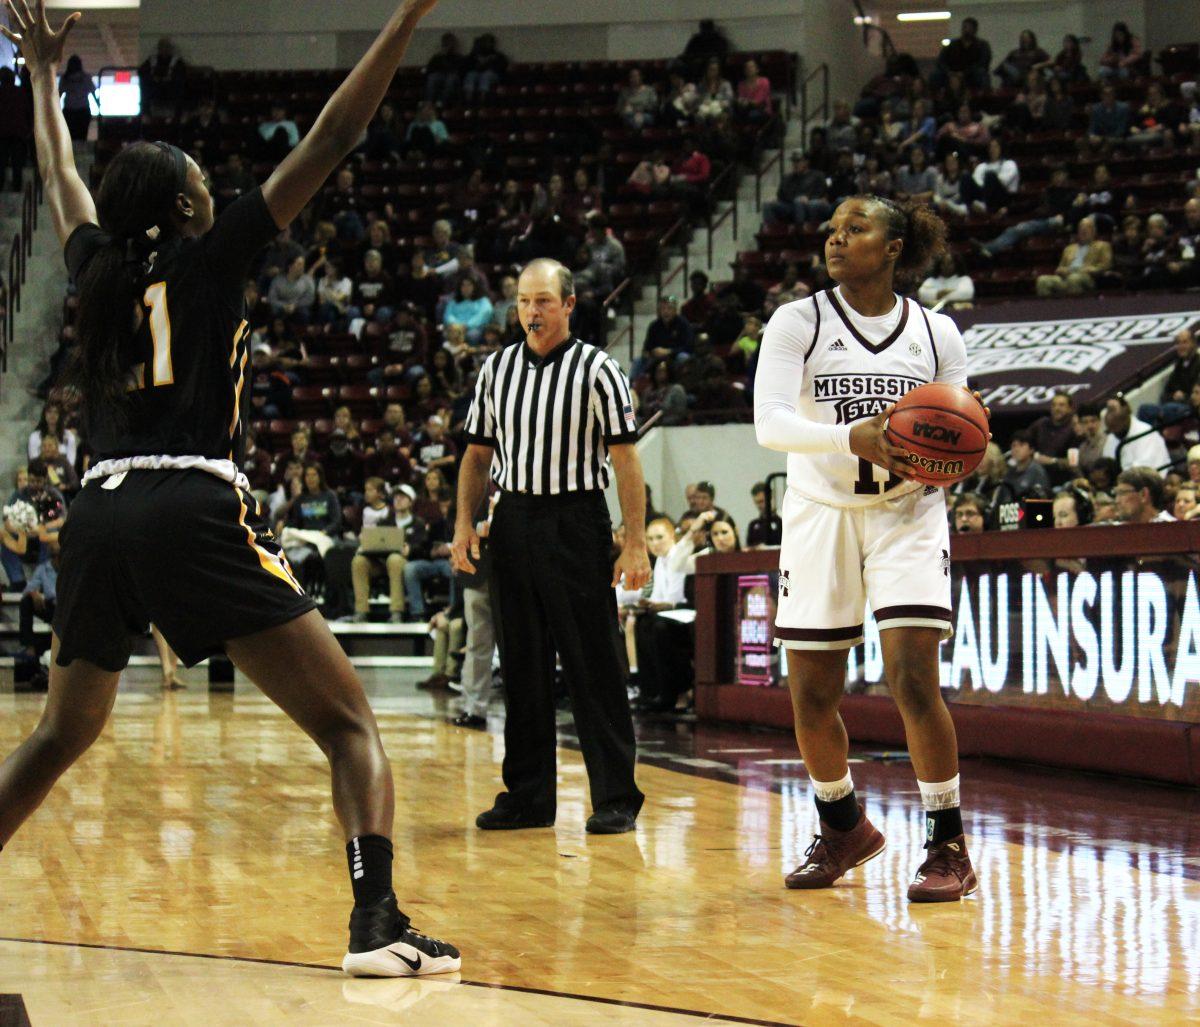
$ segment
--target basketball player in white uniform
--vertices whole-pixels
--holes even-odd
[[[909,480],[903,450],[886,443],[883,433],[892,405],[911,389],[933,381],[966,386],[966,354],[962,337],[950,319],[895,294],[895,281],[917,279],[944,247],[945,225],[926,207],[911,208],[876,197],[857,197],[844,201],[834,213],[825,247],[827,269],[838,287],[779,308],[765,330],[754,387],[756,432],[762,446],[788,453],[788,489],[784,504],[776,640],[785,649],[798,743],[813,784],[822,828],[800,867],[787,877],[788,888],[824,888],[882,851],[886,843],[857,800],[847,763],[848,739],[837,708],[844,691],[847,651],[863,640],[864,605],[869,603],[878,623],[888,684],[901,713],[925,808],[927,857],[908,892],[913,901],[959,900],[977,886],[963,837],[959,800],[957,744],[953,724],[940,693],[937,647],[952,631],[948,525],[943,491]]]

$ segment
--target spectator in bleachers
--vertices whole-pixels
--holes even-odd
[[[223,114],[218,111],[214,100],[210,97],[204,97],[199,103],[196,111],[186,116],[181,127],[180,145],[188,152],[204,167],[213,167],[220,157],[221,145],[228,132]]]
[[[407,421],[404,408],[400,402],[392,401],[386,405],[383,419],[384,425],[392,431],[396,445],[405,456],[411,458],[412,449],[414,442],[413,438],[407,427]]]
[[[801,225],[809,222],[822,223],[827,219],[832,211],[828,195],[828,187],[824,173],[812,167],[807,155],[798,149],[791,153],[791,170],[781,179],[776,199],[767,203],[764,209],[764,220],[766,224],[784,223]]]
[[[1078,450],[1078,467],[1085,476],[1093,464],[1103,456],[1107,438],[1102,409],[1097,403],[1086,403],[1079,406],[1077,417],[1079,432]]]
[[[936,304],[958,307],[972,304],[975,296],[975,285],[970,276],[961,269],[952,253],[946,252],[938,260],[934,270],[921,284],[918,290],[918,299],[923,306],[932,307]]]
[[[1068,244],[1063,250],[1055,273],[1051,275],[1039,275],[1036,284],[1037,296],[1050,297],[1065,295],[1077,296],[1096,291],[1096,276],[1111,270],[1113,261],[1111,243],[1096,238],[1096,222],[1091,216],[1080,221],[1076,233],[1076,241]]]
[[[726,362],[726,367],[734,373],[743,373],[757,352],[762,338],[763,322],[756,316],[751,315],[745,319],[741,332],[730,349]]]
[[[10,180],[12,191],[19,192],[22,187],[24,166],[29,153],[33,134],[33,109],[32,94],[26,83],[18,84],[13,68],[0,68],[0,191],[4,190]]]
[[[1191,83],[1189,91],[1187,83],[1180,89],[1187,108],[1178,127],[1178,134],[1181,140],[1186,143],[1190,139],[1192,146],[1200,140],[1200,92],[1197,88],[1196,83]]]
[[[1074,99],[1067,91],[1061,79],[1052,76],[1047,82],[1047,94],[1040,119],[1035,119],[1030,127],[1036,130],[1060,132],[1065,132],[1071,129],[1074,123],[1076,107]]]
[[[760,313],[766,296],[765,289],[754,279],[743,265],[738,264],[734,267],[732,280],[721,288],[719,296],[731,295],[737,298],[737,309],[745,313]]]
[[[312,277],[306,272],[305,259],[302,255],[293,259],[284,273],[277,275],[272,279],[268,293],[268,301],[274,316],[281,317],[300,324],[306,324],[310,321],[312,309],[316,296],[315,284]]]
[[[500,82],[507,70],[509,61],[505,55],[497,49],[495,36],[491,33],[484,33],[476,38],[466,61],[462,87],[465,101],[468,105],[490,94]]]
[[[442,498],[449,495],[449,486],[446,476],[440,468],[431,468],[422,475],[417,491],[418,495],[414,505],[414,512],[428,523],[436,521],[440,514],[440,502]]]
[[[354,596],[354,614],[349,618],[351,622],[362,623],[369,619],[370,590],[372,578],[387,576],[389,589],[389,619],[393,624],[404,621],[405,604],[404,573],[409,554],[422,552],[427,543],[428,527],[422,519],[414,515],[412,508],[414,491],[409,484],[400,485],[393,492],[390,505],[383,501],[384,481],[373,477],[365,485],[370,498],[364,510],[364,526],[387,526],[401,528],[405,533],[405,544],[401,551],[384,553],[366,552],[361,547],[350,562]]]
[[[356,244],[362,240],[366,232],[364,205],[360,190],[356,186],[356,177],[351,167],[343,167],[336,174],[333,186],[326,189],[321,195],[320,204],[321,217],[334,223],[338,240]]]
[[[379,110],[367,128],[367,139],[361,151],[368,160],[381,162],[397,160],[401,154],[405,127],[393,103],[386,99],[380,106]]]
[[[768,510],[769,492],[766,483],[759,481],[752,486],[751,496],[759,515],[747,525],[746,549],[758,549],[782,545],[782,520],[777,510]]]
[[[431,470],[439,470],[448,479],[452,476],[458,457],[458,449],[455,443],[446,433],[446,425],[442,417],[435,415],[427,418],[422,430],[414,438],[415,469],[419,473],[426,474]]]
[[[1175,358],[1161,394],[1160,404],[1189,404],[1193,389],[1200,381],[1200,356],[1197,352],[1197,340],[1191,328],[1184,328],[1177,333],[1174,340]]]
[[[1165,288],[1172,284],[1171,264],[1179,263],[1182,256],[1178,238],[1171,232],[1169,221],[1162,213],[1156,212],[1147,217],[1145,238],[1143,242],[1140,277],[1130,284],[1135,288]]]
[[[321,275],[317,288],[318,314],[318,323],[329,325],[343,325],[347,318],[354,287],[350,278],[342,273],[340,259],[331,255],[322,258],[314,268],[314,273],[319,270]]]
[[[928,165],[925,150],[919,146],[913,146],[908,152],[909,162],[897,168],[895,179],[895,195],[898,200],[925,204],[932,200],[936,186],[936,175],[933,169]]]
[[[445,326],[456,324],[462,325],[466,332],[468,341],[473,344],[480,340],[483,328],[493,322],[493,305],[486,295],[478,294],[477,278],[465,276],[460,280],[452,299],[446,305],[443,321]]]
[[[866,155],[863,167],[857,176],[857,182],[858,192],[865,195],[873,195],[883,197],[890,197],[893,192],[893,177],[889,170],[881,166],[879,152],[871,151]]]
[[[1108,147],[1112,142],[1124,140],[1129,133],[1132,117],[1129,105],[1123,101],[1118,101],[1115,87],[1109,82],[1102,87],[1100,101],[1092,106],[1089,119],[1088,142],[1094,147]]]
[[[690,273],[689,280],[690,297],[681,307],[681,313],[694,328],[704,325],[715,306],[716,302],[715,298],[709,289],[709,278],[705,272],[697,270]]]
[[[58,436],[51,434],[44,434],[41,439],[39,453],[40,464],[44,468],[48,484],[62,493],[69,501],[79,489],[79,479],[74,469],[73,462],[68,460],[60,450]]]
[[[494,304],[494,320],[497,325],[504,326],[506,322],[509,309],[515,308],[517,288],[517,278],[509,273],[500,279],[501,296]]]
[[[457,271],[458,266],[457,259],[462,245],[453,239],[453,228],[449,220],[442,219],[435,222],[432,227],[432,245],[425,250],[423,256],[428,267],[438,274],[444,276]],[[417,270],[414,266],[414,278]]]
[[[472,347],[467,335],[467,327],[458,321],[443,325],[443,344],[442,349],[449,354],[454,361],[461,361],[471,353]],[[433,382],[434,387],[438,384]]]
[[[13,506],[19,497],[9,499],[7,515],[0,522],[0,562],[3,566],[10,590],[19,591],[24,589],[26,581],[25,560],[31,555],[29,542],[31,535],[36,538],[37,514],[31,505],[22,501],[22,507]]]
[[[1133,198],[1127,191],[1114,185],[1107,164],[1102,163],[1095,165],[1091,182],[1086,189],[1077,195],[1072,205],[1070,223],[1075,224],[1084,217],[1102,215],[1115,225],[1125,209],[1132,205]]]
[[[233,198],[254,190],[258,184],[252,172],[246,167],[242,154],[236,151],[228,155],[224,165],[216,168],[215,182],[218,193],[230,192]]]
[[[382,526],[387,522],[392,512],[392,507],[389,501],[387,484],[382,478],[372,477],[364,481],[364,500],[361,515],[363,528]],[[410,492],[410,502],[415,493],[410,486],[402,486]]]
[[[384,267],[390,269],[395,268],[400,261],[399,256],[400,252],[393,240],[390,226],[386,220],[376,219],[369,224],[366,229],[366,236],[360,245],[363,258],[369,250],[374,249],[380,253]]]
[[[1087,521],[1086,516],[1081,519],[1081,509],[1085,496],[1081,490],[1073,489],[1066,489],[1056,493],[1053,502],[1053,523],[1055,529],[1078,527]]]
[[[28,463],[28,486],[22,498],[34,507],[38,515],[38,522],[36,534],[39,545],[36,553],[38,562],[42,562],[50,558],[50,546],[57,542],[59,534],[65,522],[67,511],[67,500],[61,491],[50,482],[48,469],[40,457]]]
[[[56,540],[51,546],[51,556],[39,563],[23,587],[19,608],[19,628],[18,641],[22,648],[14,667],[14,678],[26,682],[32,691],[45,691],[48,685],[48,677],[36,661],[47,647],[37,638],[34,628],[35,616],[48,624],[52,624],[56,605],[56,592],[59,558],[59,548]]]
[[[1118,476],[1114,494],[1118,510],[1117,517],[1121,522],[1138,524],[1172,522],[1176,519],[1166,508],[1168,500],[1164,486],[1163,478],[1157,470],[1149,466],[1135,465],[1123,470]]]
[[[690,37],[681,56],[681,60],[692,69],[693,75],[698,75],[714,58],[718,63],[718,67],[726,59],[731,49],[729,41],[711,19],[700,20],[698,31]]]
[[[428,101],[444,106],[451,104],[457,97],[461,88],[464,63],[457,36],[451,32],[447,32],[442,35],[438,52],[433,55],[424,67],[424,98]]]
[[[935,184],[931,204],[944,216],[949,214],[965,218],[969,212],[968,202],[964,197],[964,178],[961,167],[961,162],[957,153],[952,152],[947,154],[935,172]]]
[[[990,211],[1003,217],[1020,187],[1020,174],[1016,162],[1004,156],[1002,144],[998,138],[993,137],[988,141],[986,158],[977,164],[971,176],[972,209],[978,212]]]
[[[1082,440],[1077,432],[1074,400],[1067,391],[1059,391],[1052,396],[1049,412],[1034,422],[1029,428],[1035,453],[1035,460],[1046,469],[1052,480],[1057,484],[1063,483],[1073,476],[1075,468],[1069,461],[1069,451],[1078,448]]]
[[[1171,287],[1183,289],[1200,285],[1200,261],[1197,256],[1200,252],[1200,197],[1192,197],[1186,203],[1184,209],[1184,222],[1176,236],[1177,258],[1167,264],[1168,283]]]
[[[259,124],[258,133],[265,146],[264,153],[274,159],[281,159],[299,143],[300,135],[297,124],[289,115],[285,106],[281,103],[273,103],[270,110],[270,117]]]
[[[609,229],[607,217],[599,212],[593,212],[586,218],[587,230],[585,239],[589,252],[589,263],[585,269],[602,297],[606,297],[626,275],[626,255],[624,246]],[[516,280],[510,275],[512,293],[515,300]]]
[[[271,524],[277,526],[281,524],[291,501],[299,496],[303,490],[304,461],[288,454],[276,458],[273,479],[276,484],[268,499],[267,505]]]
[[[648,325],[644,339],[642,355],[631,370],[631,377],[637,377],[644,372],[650,361],[669,359],[677,361],[691,353],[694,345],[694,332],[688,321],[679,314],[677,302],[674,297],[664,296],[658,302],[656,319]]]
[[[668,84],[659,111],[659,118],[662,123],[668,125],[685,126],[691,124],[695,118],[700,99],[695,83],[688,80],[685,66],[677,63],[668,68]]]
[[[1191,483],[1184,483],[1177,488],[1173,506],[1171,511],[1177,520],[1193,520],[1200,514],[1197,487]]]
[[[252,345],[250,377],[250,389],[252,417],[256,420],[283,418],[289,417],[292,411],[292,383],[286,374],[275,365],[271,348],[266,342],[257,342]]]
[[[791,262],[786,265],[781,280],[768,288],[767,293],[769,299],[775,299],[777,306],[808,295],[810,291],[807,285],[800,280],[800,267],[797,263]]]
[[[384,269],[381,254],[376,250],[369,250],[364,257],[363,271],[354,282],[351,305],[348,311],[349,317],[385,322],[389,320],[394,313],[393,278]]]
[[[301,425],[296,427],[292,432],[290,438],[290,450],[284,453],[277,454],[272,472],[273,481],[278,485],[284,481],[287,469],[287,465],[291,462],[298,462],[302,467],[315,460],[317,455],[311,446],[311,438],[309,430],[306,426]]]
[[[445,124],[438,116],[433,102],[424,102],[419,105],[414,118],[407,128],[404,139],[404,155],[411,159],[421,156],[432,156],[449,140],[449,133]]]
[[[453,514],[449,492],[439,499],[439,517],[428,525],[428,535],[424,546],[410,545],[407,562],[403,570],[403,577],[408,616],[413,620],[422,621],[426,618],[425,586],[430,582],[446,582],[449,586],[451,606],[455,602],[457,591],[450,562],[450,545],[453,535]]]
[[[745,62],[743,69],[743,77],[737,88],[735,104],[735,113],[740,121],[750,124],[763,124],[772,117],[773,109],[770,80],[761,74],[757,61],[750,59]]]
[[[47,435],[52,435],[59,439],[62,453],[70,464],[74,464],[77,455],[78,435],[75,430],[66,426],[64,419],[64,412],[61,404],[49,401],[44,407],[37,425],[28,437],[27,455],[30,460],[37,458],[41,453],[42,439]]]
[[[674,362],[668,358],[653,361],[648,374],[650,385],[642,395],[639,413],[642,422],[647,421],[657,413],[661,412],[662,416],[656,424],[663,426],[681,425],[687,420],[688,402],[686,392],[678,382]]]
[[[1149,84],[1145,101],[1135,114],[1132,129],[1128,139],[1131,143],[1149,146],[1159,146],[1172,143],[1175,138],[1175,128],[1181,121],[1184,115],[1183,109],[1173,100],[1167,98],[1161,84],[1155,81]]]
[[[701,121],[715,121],[728,115],[732,109],[734,98],[734,92],[731,84],[723,75],[721,61],[714,57],[707,62],[703,77],[697,87],[699,101],[696,112],[697,119]]]
[[[1061,49],[1052,62],[1046,65],[1049,74],[1063,84],[1067,85],[1088,81],[1089,76],[1084,66],[1080,39],[1075,34],[1066,34],[1063,38]]]
[[[366,454],[363,465],[364,477],[380,477],[391,486],[412,482],[413,474],[411,462],[398,447],[394,430],[385,426],[376,435],[373,449]]]
[[[935,150],[936,157],[940,160],[949,152],[956,151],[962,156],[983,154],[990,139],[990,132],[986,124],[973,111],[969,103],[965,102],[957,107],[956,117],[942,125],[938,133]]]
[[[858,121],[853,116],[850,104],[843,100],[838,100],[834,103],[832,116],[824,131],[829,146],[833,151],[838,152],[845,148],[853,150],[858,141]]]
[[[919,146],[925,150],[927,157],[932,156],[935,149],[938,126],[936,120],[930,112],[927,99],[919,98],[913,102],[910,117],[902,126],[901,138],[896,144],[895,149],[900,152],[908,151],[912,146]]]
[[[940,50],[929,82],[936,88],[945,84],[951,74],[956,73],[963,75],[969,87],[974,90],[987,90],[990,85],[990,73],[992,54],[990,45],[978,37],[978,23],[975,18],[969,17],[963,20],[959,37],[951,41]]]
[[[142,94],[142,113],[154,117],[172,118],[177,114],[182,101],[188,72],[185,62],[180,58],[172,41],[167,37],[161,37],[157,42],[155,54],[148,58],[139,68],[139,83]]]
[[[627,82],[619,91],[616,105],[617,113],[628,127],[636,131],[655,124],[659,106],[659,97],[656,89],[644,81],[641,70],[633,67],[628,73]]]
[[[1149,424],[1133,416],[1130,406],[1122,394],[1107,400],[1105,408],[1105,423],[1108,433],[1102,456],[1114,458],[1122,469],[1136,467],[1167,468],[1171,462],[1167,445],[1161,434]]]
[[[359,507],[363,504],[364,457],[351,443],[345,432],[335,429],[330,433],[322,463],[328,488],[336,494],[343,510],[352,507]]]
[[[836,156],[834,165],[828,181],[828,194],[831,199],[831,206],[835,206],[841,203],[845,199],[855,194],[857,190],[857,172],[855,168],[854,155],[852,149],[840,149]]]
[[[1103,456],[1092,462],[1086,475],[1089,484],[1093,490],[1094,494],[1111,491],[1115,487],[1117,475],[1121,472],[1121,467],[1117,460],[1111,457]]]
[[[91,107],[93,101],[98,101],[95,85],[92,76],[84,70],[82,59],[76,54],[69,58],[64,73],[60,76],[58,90],[62,98],[63,111],[72,141],[86,141],[93,115]],[[197,160],[202,160],[202,154],[197,154]]]
[[[285,531],[291,530],[293,539],[303,544],[313,545],[322,557],[342,529],[341,505],[335,493],[327,484],[324,471],[321,464],[313,462],[305,465],[301,479],[303,486],[299,494],[290,500],[283,518],[286,523]],[[284,547],[289,546],[289,539],[281,532],[277,532]],[[302,537],[294,532],[304,532]]]
[[[343,405],[335,408],[331,431],[342,431],[352,446],[362,451],[364,442],[363,438],[353,417],[349,406]]]
[[[1032,497],[1044,498],[1049,496],[1051,488],[1050,478],[1045,468],[1034,460],[1034,448],[1032,433],[1026,429],[1021,429],[1013,433],[1010,445],[1010,467],[1004,479],[1004,484],[1008,486],[1017,500]]]
[[[430,359],[430,367],[429,376],[433,382],[436,394],[448,400],[456,400],[462,393],[462,373],[459,365],[448,350],[444,347],[434,351]]]
[[[1020,222],[1007,228],[992,240],[983,243],[973,238],[971,243],[982,257],[989,258],[1013,248],[1026,238],[1057,234],[1063,230],[1071,218],[1072,204],[1078,193],[1070,186],[1067,170],[1061,166],[1053,170],[1049,187],[1045,190],[1041,205],[1033,212],[1036,216]]]
[[[1035,33],[1028,28],[1020,32],[1018,47],[1009,52],[1004,61],[995,68],[995,75],[1000,78],[1002,86],[1016,88],[1026,82],[1029,72],[1050,62],[1050,56],[1039,46]]]
[[[1144,57],[1142,44],[1139,38],[1133,35],[1125,22],[1116,22],[1113,27],[1108,48],[1100,58],[1098,74],[1102,79],[1127,78],[1135,77],[1143,69]]]

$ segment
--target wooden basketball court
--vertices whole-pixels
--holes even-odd
[[[904,892],[919,859],[919,799],[907,760],[869,752],[853,768],[873,818],[889,839],[885,854],[826,893],[787,892],[781,878],[801,860],[814,826],[807,781],[789,737],[667,725],[639,727],[647,803],[634,835],[595,838],[585,834],[586,780],[566,721],[556,829],[483,834],[472,823],[497,792],[502,737],[446,726],[447,697],[416,692],[412,672],[374,671],[368,680],[397,779],[396,890],[417,925],[463,949],[462,979],[350,980],[339,972],[350,902],[342,839],[331,812],[325,763],[314,745],[240,679],[234,695],[209,695],[196,671],[188,693],[161,695],[147,674],[133,671],[102,739],[0,856],[0,1024],[337,1024],[341,1023],[666,1025],[691,1023],[848,1024],[1186,1023],[1200,1019],[1200,855],[1195,846],[1195,794],[1104,779],[968,763],[963,768],[965,818],[981,888],[962,904],[914,908]],[[0,750],[7,752],[35,725],[42,698],[0,694]]]

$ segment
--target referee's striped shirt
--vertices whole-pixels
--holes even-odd
[[[572,337],[541,359],[523,342],[489,355],[481,370],[466,425],[466,442],[493,447],[492,477],[502,490],[537,495],[604,489],[609,482],[608,445],[636,443],[637,433],[629,382],[619,365],[606,352]]]

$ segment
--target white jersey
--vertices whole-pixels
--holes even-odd
[[[784,305],[771,318],[763,338],[754,385],[755,415],[760,443],[788,452],[788,484],[801,495],[818,502],[841,507],[864,507],[894,499],[923,487],[919,483],[893,478],[881,468],[855,456],[849,450],[849,426],[862,419],[874,417],[916,387],[933,381],[965,386],[967,379],[966,354],[962,336],[949,317],[928,311],[911,300],[899,298],[890,313],[877,317],[860,316],[842,297],[838,288]]]

